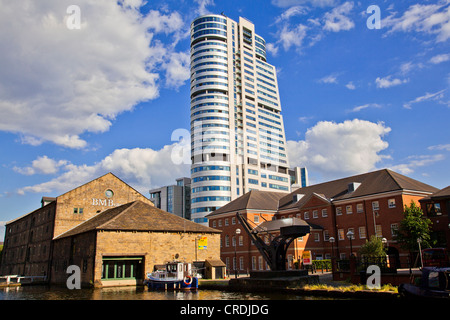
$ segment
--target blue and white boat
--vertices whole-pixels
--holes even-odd
[[[165,264],[165,270],[158,270],[151,273],[147,273],[147,276],[143,283],[149,287],[147,288],[154,290],[158,289],[169,290],[194,290],[198,289],[198,277],[194,269],[190,263],[178,262],[173,262]]]

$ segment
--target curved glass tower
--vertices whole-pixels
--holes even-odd
[[[253,189],[272,191],[289,192],[290,188],[285,135],[275,67],[266,62],[265,40],[255,33],[253,23],[241,17],[238,23],[222,15],[205,15],[194,20],[191,25],[191,158],[191,219],[196,222],[206,224],[207,220],[205,216],[243,194]]]

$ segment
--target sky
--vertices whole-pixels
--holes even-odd
[[[256,32],[266,40],[268,63],[276,65],[290,165],[308,168],[310,185],[361,173],[387,168],[438,188],[450,186],[450,1],[411,1],[267,0],[196,0],[190,1],[96,0],[0,0],[0,179],[0,242],[4,237],[4,223],[39,208],[42,196],[55,197],[104,174],[111,172],[147,196],[150,189],[175,183],[176,178],[189,176],[189,131],[190,126],[189,69],[190,24],[195,17],[206,13],[224,14],[237,22],[241,15],[255,24]]]

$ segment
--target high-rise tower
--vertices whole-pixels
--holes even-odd
[[[191,25],[191,168],[191,219],[199,223],[206,223],[206,215],[252,189],[289,192],[290,188],[289,164],[287,154],[284,128],[275,67],[267,63],[266,58],[265,40],[256,34],[254,24],[243,18],[239,18],[239,23],[223,15],[207,15],[196,18]]]

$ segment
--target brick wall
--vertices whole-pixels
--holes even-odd
[[[52,269],[52,283],[66,284],[68,275],[65,271],[68,265],[73,264],[80,266],[81,271],[81,281],[83,286],[94,285],[99,287],[105,285],[101,282],[103,257],[143,257],[144,266],[141,277],[144,278],[145,274],[153,271],[155,265],[163,264],[174,259],[178,253],[178,260],[188,262],[220,259],[220,234],[179,233],[163,232],[103,231],[85,233],[55,241],[54,254],[54,263]],[[196,250],[196,237],[208,237],[207,250]],[[87,263],[85,272],[83,270],[83,263]]]

